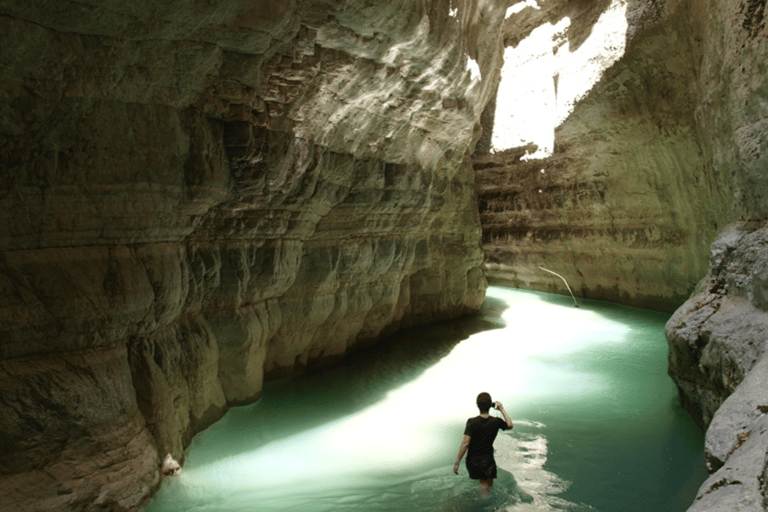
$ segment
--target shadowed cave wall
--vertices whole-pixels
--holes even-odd
[[[0,401],[0,502],[5,510],[135,510],[160,485],[159,460],[167,453],[180,460],[191,437],[221,416],[229,406],[257,400],[263,381],[331,362],[402,327],[436,322],[476,311],[485,296],[480,233],[469,155],[479,132],[477,121],[495,85],[502,53],[500,30],[505,8],[493,0],[388,2],[326,1],[131,2],[99,0],[84,2],[0,2],[1,77],[0,84]]]

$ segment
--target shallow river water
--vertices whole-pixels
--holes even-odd
[[[146,510],[150,512],[397,511],[520,511],[680,512],[688,508],[706,475],[702,455],[703,435],[678,404],[675,386],[666,373],[664,325],[668,315],[598,302],[580,301],[577,309],[570,297],[491,287],[480,316],[403,333],[374,348],[349,357],[343,365],[266,384],[263,398],[254,405],[231,409],[221,421],[193,438],[182,474],[168,478]],[[467,418],[476,415],[475,397],[483,390],[504,403],[516,428],[499,434],[494,445],[499,474],[489,498],[482,498],[462,462],[459,477],[451,472]]]

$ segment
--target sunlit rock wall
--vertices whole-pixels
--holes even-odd
[[[520,59],[512,62],[510,86],[519,85],[519,99],[509,99],[515,117],[508,119],[495,115],[494,152],[476,157],[475,162],[488,280],[528,288],[567,293],[561,280],[539,268],[544,267],[563,275],[577,295],[671,312],[683,303],[706,270],[708,247],[717,231],[732,214],[727,207],[727,194],[713,171],[708,141],[703,139],[697,113],[699,107],[698,68],[702,54],[698,21],[690,19],[697,7],[685,2],[604,1],[600,2],[539,2],[540,8],[526,7],[507,19],[507,55]],[[505,126],[526,115],[518,135]],[[530,45],[539,38],[552,45],[548,48]],[[516,92],[500,88],[497,101]],[[542,77],[537,84],[525,79],[535,76]]]
[[[158,486],[160,459],[168,452],[179,460],[190,437],[222,415],[227,406],[257,399],[264,380],[332,361],[401,327],[451,318],[476,310],[484,298],[480,233],[469,155],[478,135],[478,119],[496,84],[501,63],[503,7],[493,1],[405,0],[388,2],[322,1],[132,2],[126,1],[44,1],[0,3],[0,291],[0,508],[7,510],[133,510]]]
[[[518,286],[565,292],[562,282],[538,268],[542,266],[563,274],[577,294],[670,311],[681,305],[666,327],[670,346],[669,371],[680,389],[681,402],[707,430],[706,455],[713,476],[702,486],[692,511],[763,510],[768,506],[766,487],[768,384],[765,350],[768,339],[768,297],[766,225],[768,218],[768,38],[764,0],[658,1],[606,0],[602,2],[530,2],[512,12],[506,26],[507,55],[528,55],[513,61],[512,75],[521,81],[518,100],[505,86],[504,72],[495,104],[539,97],[538,110],[528,115],[509,145],[503,145],[504,130],[516,123],[495,113],[491,152],[474,158],[489,280]],[[602,33],[602,21],[611,14],[626,38],[606,40],[604,51],[581,63],[585,70],[602,61],[608,64],[591,91],[583,95],[572,93],[579,71],[568,60],[577,59],[595,35]],[[533,131],[535,114],[557,128],[550,142]],[[526,50],[527,41],[544,31],[551,46]],[[524,81],[536,73],[535,64],[544,64],[544,85]]]

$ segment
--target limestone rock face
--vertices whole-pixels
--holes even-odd
[[[768,336],[768,200],[768,140],[765,129],[767,118],[765,58],[768,53],[768,29],[765,23],[765,2],[751,1],[734,3],[721,0],[691,10],[689,15],[698,35],[694,39],[698,53],[695,117],[702,148],[708,162],[703,177],[717,193],[710,210],[716,211],[719,225],[733,220],[741,222],[722,231],[712,245],[709,272],[690,299],[675,314],[666,328],[670,346],[670,373],[677,382],[684,405],[708,427],[705,450],[710,470],[716,471],[701,488],[692,509],[698,511],[733,510],[764,510],[768,505],[768,492],[765,485],[768,450],[765,415],[768,410],[766,351]]]
[[[763,510],[767,507],[766,375],[765,346],[768,329],[768,244],[765,225],[768,220],[768,100],[766,3],[762,0],[626,0],[571,2],[554,0],[529,3],[511,14],[504,26],[506,47],[520,54],[529,36],[548,26],[547,47],[531,49],[527,59],[513,60],[513,75],[530,90],[531,62],[538,59],[550,67],[551,105],[534,114],[557,121],[551,157],[529,158],[536,150],[522,132],[519,143],[494,152],[481,151],[474,159],[488,280],[520,287],[565,292],[561,281],[538,268],[545,267],[563,275],[577,294],[671,312],[677,310],[666,328],[670,345],[669,372],[678,384],[682,403],[708,431],[706,451],[713,477],[703,485],[692,511]],[[561,99],[572,86],[567,64],[587,43],[604,15],[621,10],[625,37],[611,42],[624,51],[603,73],[588,93]],[[483,123],[498,131],[506,119],[486,114]],[[507,102],[508,90],[499,89],[494,104]],[[560,105],[573,99],[573,109],[560,117]],[[493,149],[493,136],[480,148]]]
[[[707,426],[705,453],[709,469],[714,473],[702,487],[692,510],[763,510],[767,497],[764,482],[765,461],[768,456],[768,324],[768,227],[763,223],[756,225],[747,223],[734,226],[723,232],[712,246],[710,271],[691,298],[673,315],[666,327],[670,347],[669,358],[669,372],[678,385],[682,402],[703,426]]]
[[[530,59],[551,67],[550,82],[554,115],[543,109],[530,115],[557,120],[552,156],[541,159],[521,159],[534,151],[523,146],[475,157],[488,279],[521,287],[566,292],[557,278],[539,270],[540,265],[563,274],[577,294],[671,312],[683,303],[706,271],[709,246],[719,231],[734,221],[766,219],[768,187],[764,123],[768,115],[764,102],[766,37],[762,2],[645,1],[559,2],[552,0],[518,12],[507,19],[505,42],[520,55],[530,33],[553,25],[550,50],[537,48],[511,72],[522,81],[532,73]],[[623,46],[622,56],[608,68],[587,94],[564,97],[574,86],[574,70],[568,67],[569,59],[576,59],[600,25],[595,20],[616,12],[624,13],[613,22],[625,25],[624,35],[594,57],[595,62]],[[494,131],[505,123],[496,112]],[[509,91],[499,90],[497,103]],[[574,96],[573,112],[566,108]]]
[[[562,61],[577,57],[580,45],[585,45],[595,20],[618,10],[621,14],[612,23],[626,25],[621,59],[609,67],[587,95],[577,96],[574,109],[557,127],[551,157],[520,159],[536,149],[528,146],[477,156],[475,161],[488,279],[524,288],[566,292],[560,280],[538,268],[546,267],[564,276],[576,294],[670,312],[683,303],[706,270],[706,251],[717,230],[723,195],[711,178],[711,158],[699,136],[697,117],[697,63],[702,53],[695,40],[697,24],[691,25],[689,8],[682,2],[634,2],[583,3],[545,2],[539,11],[525,9],[511,18],[520,29],[507,35],[508,45],[517,45],[538,26],[547,23],[559,26],[567,15],[573,22],[549,40]],[[554,103],[567,112],[556,93],[566,94],[570,82],[581,80],[564,63],[552,71]],[[524,60],[516,73],[524,77],[531,65]],[[547,59],[547,52],[543,50],[532,58]],[[503,123],[496,114],[496,125]],[[545,118],[547,111],[536,113]]]
[[[336,1],[123,2],[118,0],[7,2],[0,4],[0,250],[0,438],[0,508],[18,510],[134,510],[159,486],[161,456],[183,461],[183,449],[194,434],[220,417],[228,406],[258,399],[263,381],[334,360],[399,328],[451,318],[477,310],[485,295],[480,232],[469,155],[478,136],[478,120],[496,85],[501,64],[504,6],[494,1],[403,0],[390,2]]]

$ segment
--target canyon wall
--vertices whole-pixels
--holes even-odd
[[[469,155],[479,135],[479,118],[498,81],[504,8],[494,1],[404,0],[390,2],[233,0],[225,2],[88,0],[84,1],[0,2],[0,62],[0,387],[0,508],[7,510],[135,510],[160,485],[159,460],[167,453],[180,460],[191,437],[221,416],[228,406],[256,401],[264,381],[333,361],[404,326],[428,323],[474,312],[485,298],[480,230]]]
[[[682,403],[706,430],[705,455],[708,468],[713,474],[702,486],[690,511],[748,510],[761,511],[768,507],[768,489],[765,485],[768,467],[768,354],[765,347],[768,342],[768,225],[761,223],[738,223],[724,231],[712,245],[710,270],[693,295],[670,319],[666,327],[669,344],[669,372],[678,385]]]
[[[705,451],[708,467],[714,473],[702,486],[690,511],[768,509],[768,415],[768,372],[766,348],[768,341],[768,129],[768,29],[765,22],[765,2],[754,0],[740,2],[714,1],[703,3],[697,11],[701,30],[698,41],[702,55],[697,76],[697,105],[695,114],[711,163],[708,168],[711,179],[720,189],[723,201],[721,219],[735,222],[720,233],[711,248],[709,271],[692,296],[672,317],[666,327],[670,345],[669,372],[678,385],[682,402],[707,429]]]
[[[768,415],[766,347],[768,340],[768,109],[768,33],[765,0],[631,1],[597,2],[535,2],[510,16],[504,28],[507,48],[516,48],[542,26],[554,27],[550,45],[531,58],[550,58],[548,52],[573,54],[589,39],[592,21],[613,9],[622,8],[626,25],[624,53],[607,67],[591,91],[577,98],[573,109],[556,128],[551,156],[537,159],[533,143],[478,153],[474,159],[488,281],[567,294],[561,281],[538,267],[548,268],[564,275],[577,295],[620,302],[674,313],[667,326],[669,345],[669,372],[679,387],[681,402],[707,431],[705,453],[712,476],[701,488],[691,511],[768,510]],[[554,94],[566,90],[569,76],[551,64]],[[529,61],[512,62],[521,81],[530,75]],[[504,122],[496,116],[486,115],[495,130]],[[500,88],[496,102],[510,92]]]
[[[540,26],[551,27],[550,48],[538,48],[524,60],[507,64],[521,80],[535,72],[530,61],[549,62],[552,52],[558,55],[547,76],[558,113],[564,120],[556,127],[551,155],[539,158],[530,144],[475,156],[475,161],[488,281],[524,288],[567,293],[561,280],[539,268],[544,267],[563,275],[576,295],[671,312],[685,301],[706,270],[708,248],[723,220],[727,193],[713,175],[708,141],[701,140],[701,127],[696,117],[698,64],[701,59],[697,20],[691,20],[697,7],[687,2],[665,5],[658,2],[608,1],[600,2],[539,2],[540,10],[526,9],[508,18],[505,40],[515,55],[523,52],[524,40]],[[590,60],[605,60],[606,70],[588,93],[557,99],[588,77],[568,63],[596,37],[601,23],[625,26],[614,46],[599,49]],[[532,115],[547,118],[547,103]],[[520,94],[530,94],[528,84]],[[511,92],[500,89],[499,97]]]
[[[192,435],[219,418],[229,406],[257,400],[263,381],[331,362],[402,327],[457,317],[480,307],[486,281],[563,293],[562,282],[539,266],[561,273],[578,295],[672,312],[685,302],[669,322],[670,368],[685,406],[708,428],[706,453],[713,474],[692,507],[696,510],[766,509],[765,358],[767,293],[768,145],[765,0],[539,0],[505,12],[508,2],[432,0],[296,0],[279,3],[263,0],[128,2],[117,0],[5,2],[0,3],[0,329],[0,506],[10,510],[135,510],[158,488],[160,460],[167,452],[181,460]],[[537,148],[525,142],[493,151],[493,132],[508,120],[483,107],[521,98],[497,88],[501,66],[513,66],[513,81],[531,89],[542,86],[515,52],[542,26],[549,26],[548,43],[531,54],[551,60],[546,86],[569,113],[532,112],[558,121],[550,156],[528,158]],[[619,12],[623,29],[591,90],[565,97],[576,57],[602,29],[604,16]]]

